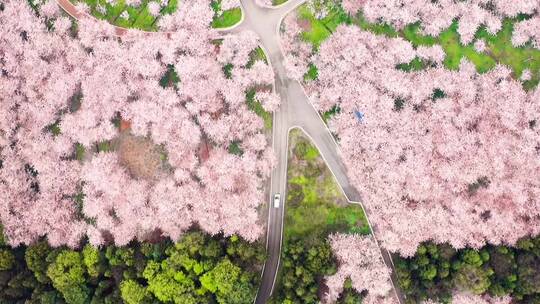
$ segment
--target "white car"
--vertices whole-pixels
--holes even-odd
[[[279,208],[280,204],[280,195],[279,193],[274,195],[274,199],[273,204],[274,208]]]

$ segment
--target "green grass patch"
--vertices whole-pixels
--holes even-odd
[[[364,18],[362,14],[358,14],[353,20],[351,21],[362,29],[373,33],[377,35],[384,35],[390,37],[398,37],[399,33],[390,25],[385,23],[370,23]]]
[[[75,149],[74,154],[75,159],[81,162],[85,159],[84,158],[86,150],[84,146],[82,144],[78,143],[75,145]]]
[[[422,45],[427,46],[431,46],[437,44],[438,42],[436,38],[432,36],[424,35],[420,34],[420,24],[418,23],[406,26],[400,33],[400,37],[401,36],[408,41],[415,47]],[[397,31],[395,35],[386,35],[393,38],[398,36]]]
[[[336,6],[333,6],[325,17],[321,19],[317,19],[313,14],[311,9],[305,4],[298,8],[299,17],[301,20],[308,21],[310,25],[310,29],[302,33],[302,38],[306,41],[310,42],[314,47],[314,49],[318,49],[318,48],[322,42],[332,35],[332,34],[339,25],[345,23],[350,23],[351,19],[343,10]]]
[[[252,67],[257,61],[262,61],[266,64],[268,64],[268,61],[266,55],[261,47],[258,47],[250,53],[249,60],[246,66],[248,69]]]
[[[158,31],[157,23],[162,16],[173,14],[181,4],[176,0],[169,0],[166,6],[162,6],[158,16],[152,16],[149,11],[148,6],[151,0],[142,0],[140,5],[136,6],[130,6],[126,5],[125,0],[117,0],[111,5],[105,0],[74,0],[74,3],[86,3],[90,8],[90,13],[98,19],[105,20],[114,25],[127,28],[133,28],[148,31]],[[219,11],[221,6],[221,0],[211,2],[211,6],[216,13],[211,25],[215,28],[229,27],[237,23],[241,20],[242,13],[240,8],[236,8],[222,12]],[[120,16],[125,12],[127,12],[127,19]]]
[[[236,24],[241,21],[242,16],[242,12],[240,8],[234,8],[229,10],[223,11],[221,15],[215,17],[213,21],[212,22],[212,27],[215,28],[225,28],[230,27]]]
[[[318,68],[312,63],[310,63],[308,67],[308,71],[307,72],[304,76],[304,81],[313,81],[318,79]]]
[[[476,34],[476,38],[485,40],[487,45],[486,53],[478,53],[474,48],[473,44],[465,45],[461,44],[459,35],[457,31],[458,25],[456,20],[449,28],[440,33],[437,37],[420,34],[421,25],[417,23],[406,26],[403,30],[398,31],[390,25],[383,23],[369,23],[361,13],[352,17],[346,14],[340,6],[330,1],[324,9],[330,11],[323,19],[317,19],[312,10],[305,4],[298,9],[298,16],[301,22],[309,22],[308,29],[302,33],[302,39],[312,44],[315,53],[323,41],[331,36],[336,27],[341,24],[354,24],[364,30],[375,34],[390,37],[401,37],[410,42],[414,47],[425,46],[441,45],[446,54],[444,65],[447,69],[454,70],[458,69],[462,59],[466,58],[475,65],[479,73],[484,73],[490,70],[498,64],[506,65],[512,70],[514,78],[518,79],[527,68],[531,71],[533,78],[523,84],[525,89],[530,90],[537,86],[540,81],[540,51],[529,44],[523,47],[514,47],[511,42],[514,23],[526,17],[520,16],[515,19],[508,19],[504,20],[502,29],[495,35],[490,35],[485,28],[481,28]],[[395,67],[407,71],[416,71],[424,69],[432,65],[415,58],[411,63]],[[315,76],[312,66],[305,76],[306,81],[313,80]]]
[[[60,126],[60,120],[57,120],[56,122],[46,127],[47,131],[48,131],[55,137],[61,134],[61,130],[59,124]]]
[[[489,35],[484,28],[477,33],[477,37],[485,40],[487,44],[489,52],[489,56],[495,61],[511,67],[512,70],[516,77],[520,77],[525,69],[528,69],[532,72],[533,78],[523,84],[526,89],[531,89],[538,85],[540,81],[540,50],[534,48],[530,45],[516,48],[511,43],[514,21],[510,20],[505,20],[501,31],[495,36]]]
[[[328,168],[322,159],[316,147],[304,136],[300,130],[292,130],[290,140],[293,146],[289,164],[285,224],[285,238],[304,238],[308,242],[312,239],[326,238],[328,234],[336,232],[369,234],[370,232],[364,212],[359,205],[349,204]]]
[[[400,64],[396,65],[396,68],[407,72],[418,71],[423,70],[426,66],[426,62],[417,57],[410,62],[405,64]]]
[[[227,79],[231,79],[232,77],[232,71],[234,67],[234,65],[230,63],[229,63],[222,67],[222,70],[224,74]]]
[[[322,117],[323,121],[327,124],[330,119],[337,114],[339,114],[341,110],[340,106],[334,105],[330,110],[323,113],[322,112]]]
[[[98,142],[96,145],[96,151],[99,152],[109,152],[112,150],[111,143],[110,141],[101,141],[103,142]]]
[[[260,102],[255,99],[256,90],[252,89],[247,92],[246,97],[246,102],[249,109],[254,112],[263,119],[265,128],[267,130],[272,130],[273,124],[273,117],[272,113],[265,111]]]

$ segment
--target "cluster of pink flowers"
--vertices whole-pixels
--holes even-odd
[[[533,18],[519,22],[514,26],[514,30],[512,40],[513,46],[522,46],[526,43],[530,41],[536,48],[540,48],[540,16],[535,16]]]
[[[501,297],[492,297],[487,295],[483,296],[462,293],[458,293],[453,296],[452,303],[455,304],[509,304],[513,301],[509,296]]]
[[[392,288],[390,277],[391,270],[384,263],[380,251],[374,239],[370,236],[339,234],[334,234],[329,237],[332,250],[338,261],[339,265],[337,273],[326,278],[326,284],[329,290],[325,296],[325,302],[330,303],[334,303],[342,292],[344,283],[347,278],[351,279],[353,288],[359,292],[368,291],[368,296],[365,303],[395,303],[389,293]]]
[[[452,304],[508,304],[512,303],[512,299],[508,296],[502,297],[492,297],[488,295],[483,296],[470,294],[466,293],[455,293],[452,298]],[[439,303],[431,300],[422,302],[422,304],[437,304]]]
[[[354,15],[361,10],[369,22],[384,22],[392,25],[400,29],[409,24],[421,22],[422,29],[425,34],[436,36],[443,30],[449,27],[455,18],[459,20],[458,30],[463,44],[471,43],[478,28],[484,24],[490,34],[495,34],[501,29],[503,17],[515,17],[519,14],[533,14],[540,9],[540,2],[532,0],[498,0],[494,1],[482,0],[455,1],[451,0],[432,1],[426,0],[403,1],[371,0],[342,0],[342,5],[345,10]],[[520,42],[533,36],[538,40],[538,29],[539,23],[537,18],[524,22],[523,30],[518,31],[519,38],[515,40]]]
[[[249,35],[247,44],[229,43],[242,37],[226,36],[221,44],[215,42],[218,36],[209,26],[213,14],[206,1],[186,0],[176,14],[160,21],[176,33],[143,36],[135,30],[117,39],[110,24],[85,19],[79,22],[77,37],[72,36],[70,19],[63,17],[47,3],[41,17],[37,17],[25,1],[7,0],[0,14],[0,143],[0,218],[11,245],[29,243],[45,235],[51,244],[76,246],[85,234],[95,246],[111,240],[120,246],[135,238],[142,239],[157,231],[174,239],[194,223],[209,233],[238,234],[249,240],[256,240],[264,232],[258,221],[257,206],[264,201],[262,185],[274,164],[274,157],[264,135],[262,119],[246,107],[245,91],[251,88],[269,87],[274,82],[271,67],[258,60],[251,69],[246,68],[247,54],[256,47],[256,39]],[[158,174],[148,178],[133,174],[118,151],[98,152],[95,144],[106,141],[118,142],[121,134],[112,121],[119,115],[129,127],[124,131],[162,150],[166,159]],[[179,86],[163,88],[158,83],[170,66],[174,66],[180,78]],[[85,158],[81,161],[74,158],[77,143],[86,147]],[[237,142],[244,153],[238,155],[229,154],[228,146]],[[229,78],[222,71],[224,63],[236,63]],[[82,206],[77,206],[74,197],[79,193],[85,194]],[[54,22],[54,31],[47,31],[44,18]],[[56,122],[61,133],[56,135],[48,129]],[[72,105],[72,96],[81,96],[80,105]],[[279,102],[272,99],[271,104],[274,109]]]
[[[439,66],[419,72],[405,72],[395,69],[396,64],[408,62],[417,55],[411,45],[401,39],[390,39],[363,32],[354,26],[341,26],[321,47],[313,61],[319,69],[319,79],[310,86],[313,104],[323,112],[338,104],[342,111],[330,121],[330,126],[339,136],[342,156],[347,166],[351,180],[361,191],[372,220],[384,246],[392,251],[398,251],[404,255],[413,255],[419,243],[424,241],[449,242],[456,248],[467,246],[479,247],[488,242],[495,244],[516,242],[520,237],[540,233],[540,182],[537,177],[540,172],[540,115],[540,88],[530,92],[524,92],[520,82],[513,79],[508,68],[500,66],[485,74],[478,74],[473,64],[463,60],[459,71],[449,71]],[[360,121],[357,112],[364,113]]]
[[[298,16],[295,10],[284,18],[282,25],[283,30],[280,37],[281,46],[285,57],[284,59],[288,77],[299,80],[303,78],[304,74],[308,71],[308,60],[312,53],[312,46],[308,43],[304,41],[299,37],[302,32],[302,30],[297,21]]]
[[[222,0],[221,3],[221,9],[224,11],[232,9],[239,7],[240,7],[240,0]]]
[[[264,7],[268,7],[273,6],[273,1],[271,0],[256,0],[254,1],[258,4],[257,5]]]

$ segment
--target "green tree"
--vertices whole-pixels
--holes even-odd
[[[28,267],[34,274],[37,280],[42,283],[50,283],[50,279],[47,275],[47,269],[49,264],[47,259],[49,255],[53,252],[53,249],[48,245],[46,241],[41,241],[37,243],[28,247],[25,252],[25,260]]]
[[[325,275],[330,275],[336,272],[336,266],[330,246],[326,240],[313,240],[309,244],[302,239],[289,239],[284,246],[283,261],[282,284],[282,289],[278,291],[278,300],[284,302],[289,301],[295,303],[319,303],[318,290],[318,281],[322,279]]]
[[[489,288],[491,283],[490,278],[490,271],[485,269],[481,267],[476,267],[470,264],[464,264],[458,271],[455,275],[454,280],[456,287],[462,290],[466,290],[478,295],[485,293]]]
[[[348,278],[345,282],[343,291],[340,296],[336,303],[337,304],[361,304],[362,302],[362,297],[352,286],[352,282],[350,278]]]
[[[522,297],[526,295],[540,294],[540,257],[531,252],[523,252],[518,255],[517,260],[518,269],[517,270],[517,276],[518,278],[516,287],[519,297]]]
[[[462,256],[461,260],[466,263],[473,266],[477,267],[481,266],[484,262],[482,255],[478,251],[470,249],[465,249],[462,254]]]
[[[212,293],[216,294],[218,302],[224,304],[249,303],[255,294],[254,289],[250,282],[250,279],[243,273],[241,268],[235,265],[227,258],[226,258],[221,261],[211,270],[203,275],[200,279],[201,285]]]
[[[82,252],[84,264],[86,267],[88,274],[92,277],[96,278],[102,273],[105,266],[102,259],[100,250],[93,246],[88,244],[83,248]]]
[[[105,255],[108,261],[111,266],[133,266],[135,262],[134,258],[135,252],[134,248],[128,247],[124,247],[108,246],[105,252]]]
[[[11,250],[7,249],[0,249],[0,271],[4,271],[12,269],[14,265],[15,261],[15,257]]]
[[[123,301],[127,304],[142,304],[151,303],[151,295],[147,289],[147,288],[143,286],[134,280],[123,280],[120,286],[121,294]]]
[[[166,302],[172,302],[180,304],[187,304],[204,303],[198,301],[195,283],[186,273],[172,265],[166,260],[161,263],[161,264],[151,260],[147,265],[143,275],[148,282],[148,290],[152,292],[159,301]]]
[[[88,288],[85,284],[87,280],[85,276],[86,272],[81,254],[77,252],[69,250],[62,250],[56,257],[53,263],[50,264],[47,270],[47,274],[56,289],[61,292],[67,304],[78,304],[85,303],[89,297],[89,292]]]
[[[517,274],[516,276],[517,267],[514,250],[508,248],[503,246],[489,248],[490,257],[489,266],[494,271],[494,275],[492,278],[492,283],[489,290],[492,295],[498,296],[502,296],[513,293],[513,292],[516,287]]]
[[[260,246],[255,246],[245,241],[234,235],[230,237],[226,251],[228,255],[232,258],[237,258],[243,261],[250,261],[254,260],[259,263],[263,263],[266,259],[266,255],[263,248]]]

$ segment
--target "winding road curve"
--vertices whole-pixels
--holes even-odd
[[[266,303],[273,292],[280,261],[284,215],[284,203],[278,208],[273,208],[271,203],[273,193],[281,193],[282,197],[286,198],[288,136],[289,130],[295,127],[303,129],[316,145],[346,196],[350,202],[361,202],[360,193],[350,184],[343,162],[340,158],[338,145],[317,111],[313,107],[300,83],[287,77],[284,65],[284,57],[280,44],[279,29],[282,19],[293,9],[305,2],[305,0],[291,0],[276,8],[260,7],[256,5],[254,0],[241,0],[245,16],[243,22],[231,31],[251,30],[258,34],[264,49],[275,72],[275,90],[280,95],[282,102],[280,109],[274,113],[273,146],[279,163],[272,173],[269,203],[269,216],[267,230],[267,250],[269,257],[265,265],[262,276],[262,282],[255,303],[260,304]],[[399,303],[404,303],[404,298],[398,287],[394,271],[392,272],[393,295]],[[379,246],[384,261],[393,271],[394,266],[389,252]],[[369,219],[369,210],[364,210]],[[370,224],[375,237],[376,232]]]
[[[302,86],[298,81],[288,78],[284,64],[284,57],[280,44],[279,27],[283,18],[291,11],[307,0],[290,0],[284,4],[276,7],[259,7],[254,0],[241,0],[243,15],[243,19],[241,23],[230,28],[218,30],[224,34],[238,32],[244,30],[254,31],[260,37],[263,48],[275,74],[275,91],[280,95],[282,103],[280,109],[274,113],[273,134],[273,147],[277,157],[277,167],[272,171],[266,244],[268,257],[263,269],[262,280],[255,303],[260,304],[266,303],[272,294],[274,287],[279,267],[281,251],[284,216],[284,203],[280,204],[279,208],[273,208],[272,197],[274,193],[281,193],[282,197],[286,199],[288,135],[291,129],[297,127],[302,129],[312,140],[320,152],[350,203],[357,203],[361,201],[360,195],[350,183],[346,173],[346,169],[339,155],[339,149],[337,143],[320,116],[310,102]],[[94,17],[80,11],[68,0],[55,0],[71,17],[77,19]],[[400,304],[404,302],[404,297],[398,287],[394,271],[392,277],[393,290],[392,294]],[[384,261],[387,266],[395,270],[390,253],[379,246]],[[115,27],[116,34],[120,36],[133,31],[119,27]],[[162,32],[142,32],[146,35],[153,34],[169,34]],[[360,204],[364,210],[369,221],[369,210]],[[376,231],[369,222],[374,235]]]

